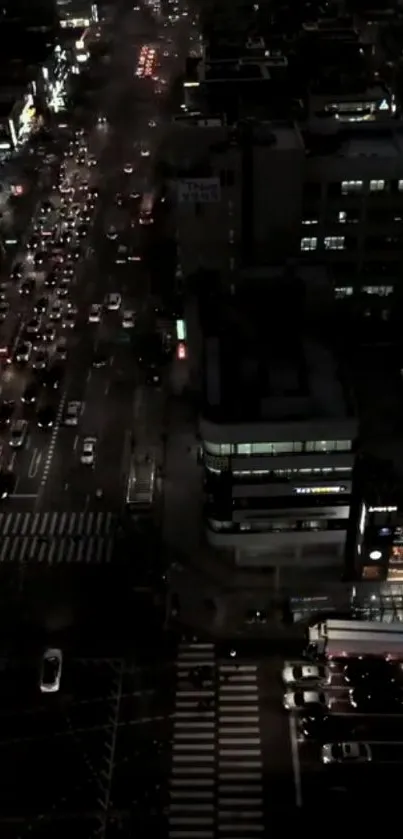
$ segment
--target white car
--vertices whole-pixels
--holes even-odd
[[[90,310],[89,314],[89,318],[88,318],[90,323],[98,323],[101,321],[102,311],[102,306],[99,304],[92,304]]]
[[[10,431],[10,439],[9,443],[12,448],[21,448],[23,445],[27,434],[28,428],[28,424],[26,420],[21,419],[17,419],[12,423]]]
[[[282,673],[283,682],[288,685],[299,683],[306,684],[329,683],[331,675],[329,670],[326,666],[306,663],[300,663],[285,662],[285,663]]]
[[[325,693],[319,690],[291,690],[289,691],[285,692],[283,702],[285,710],[303,710],[308,706],[320,706],[324,709],[329,707],[330,703]]]
[[[124,170],[123,170],[125,174],[132,174],[134,170],[133,167],[134,166],[130,163],[126,163],[124,167]]]
[[[95,454],[96,438],[92,437],[86,437],[83,441],[81,453],[80,458],[80,462],[84,465],[93,465],[95,460]]]
[[[128,329],[132,329],[135,325],[135,316],[133,311],[131,310],[125,310],[124,312],[123,310],[122,320],[122,324],[123,328]]]
[[[66,426],[78,426],[79,418],[81,414],[82,407],[82,403],[78,401],[70,401],[67,405],[64,422]]]
[[[370,745],[365,742],[359,742],[353,741],[342,743],[328,743],[323,745],[321,751],[321,759],[323,764],[349,764],[368,763],[372,761],[372,753]]]
[[[46,693],[54,693],[59,690],[61,678],[63,657],[61,649],[49,648],[44,653],[42,658],[39,687],[41,692]]]
[[[118,311],[121,305],[122,300],[120,293],[110,293],[105,297],[105,302],[106,308],[110,311]]]

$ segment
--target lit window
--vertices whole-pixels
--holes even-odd
[[[352,447],[352,440],[337,440],[335,441],[307,441],[305,444],[305,448],[307,452],[323,453],[327,453],[337,451],[350,451]]]
[[[369,189],[370,187],[370,192],[380,192],[384,190],[385,188],[385,180],[370,180]]]
[[[362,289],[363,292],[371,295],[384,296],[388,296],[392,294],[394,290],[392,286],[363,286]]]
[[[318,241],[317,237],[304,237],[301,239],[301,243],[300,247],[301,251],[312,251],[316,249]]]
[[[345,236],[328,236],[330,237],[325,237],[324,241],[324,245],[326,250],[343,250],[345,247]]]
[[[245,444],[238,444],[237,447],[237,454],[242,455],[251,455],[252,453],[252,444],[248,443],[243,443]]]
[[[363,180],[352,180],[350,181],[342,181],[341,186],[341,190],[344,195],[352,193],[356,193],[361,191],[363,187]]]
[[[352,296],[353,292],[353,287],[336,287],[334,290],[334,295],[336,299],[342,299],[349,296]]]
[[[318,224],[318,219],[306,218],[308,219],[303,219],[302,222],[303,225],[314,225]]]

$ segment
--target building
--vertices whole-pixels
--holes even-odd
[[[207,542],[214,547],[232,552],[236,563],[241,566],[264,566],[280,573],[282,569],[325,568],[341,575],[349,530],[357,427],[335,357],[316,330],[304,328],[305,291],[299,280],[292,275],[280,274],[272,277],[263,297],[249,290],[222,302],[212,299],[204,316],[203,391],[200,425],[201,450],[205,471],[205,521]]]
[[[330,132],[315,132],[291,122],[248,123],[232,128],[197,115],[185,121],[175,122],[161,152],[171,169],[172,196],[176,197],[175,219],[182,272],[186,276],[201,267],[218,270],[227,279],[241,266],[280,264],[292,259],[300,263],[325,265],[334,279],[335,297],[343,297],[359,293],[384,296],[392,294],[402,272],[403,250],[401,199],[403,188],[403,126],[400,121],[348,124]]]

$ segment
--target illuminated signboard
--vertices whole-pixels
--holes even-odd
[[[336,494],[346,492],[347,488],[344,486],[336,485],[334,486],[317,486],[297,487],[293,490],[296,494],[307,495],[317,495]]]

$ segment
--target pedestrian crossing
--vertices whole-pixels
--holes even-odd
[[[0,513],[0,536],[20,536],[24,537],[33,536],[49,537],[78,536],[107,536],[112,534],[116,526],[116,518],[112,513],[104,512],[49,512],[41,513],[12,511],[7,513]]]
[[[258,695],[258,675],[256,665],[239,665],[233,660],[227,663],[217,662],[214,644],[195,642],[180,644],[176,661],[177,675],[169,800],[169,839],[251,839],[264,833],[263,791],[263,775]]]
[[[112,559],[117,522],[113,513],[103,512],[61,512],[39,513],[14,511],[7,513],[0,513],[0,563],[33,563],[56,565],[65,563],[100,564],[110,563]]]

